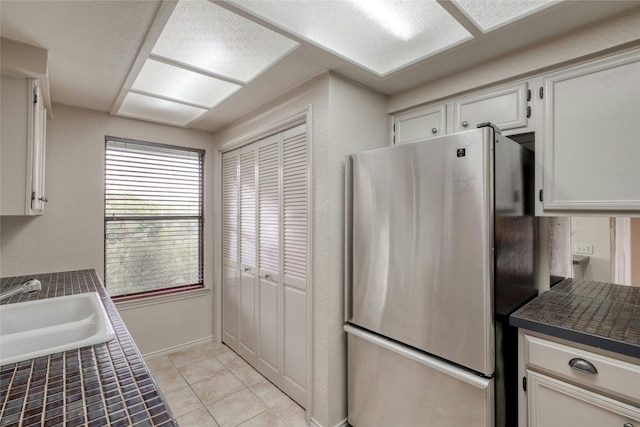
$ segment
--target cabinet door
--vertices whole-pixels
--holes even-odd
[[[239,242],[240,248],[240,312],[239,335],[239,354],[248,361],[255,365],[257,361],[257,348],[256,311],[258,295],[256,283],[257,271],[256,254],[256,149],[255,144],[241,149],[239,154],[240,212]]]
[[[393,144],[398,144],[416,141],[446,134],[446,120],[445,105],[440,106],[426,107],[393,116],[393,127],[394,131],[393,140]]]
[[[280,213],[281,195],[280,174],[281,152],[280,135],[275,135],[257,142],[258,166],[258,220],[259,274],[259,314],[258,325],[259,337],[258,370],[272,382],[281,387],[281,352],[282,340],[280,315],[282,294],[280,278]]]
[[[528,392],[529,427],[570,426],[590,427],[638,425],[640,421],[640,409],[555,379],[527,370]]]
[[[542,149],[544,169],[543,174],[543,209],[548,210],[635,210],[640,209],[640,51],[635,51],[596,61],[546,76],[544,80],[544,96],[545,118]]]
[[[33,118],[32,157],[31,162],[32,166],[31,177],[31,206],[32,214],[42,214],[44,210],[47,199],[45,193],[45,182],[46,128],[46,111],[39,87],[36,83],[33,89],[34,93],[33,114]]]
[[[525,82],[463,98],[454,103],[455,109],[454,128],[455,132],[476,128],[479,123],[490,122],[498,126],[501,130],[505,130],[526,127],[528,123],[527,102],[527,83]]]
[[[2,154],[0,158],[0,184],[0,215],[38,215],[43,213],[46,198],[44,194],[44,181],[46,113],[36,80],[31,79],[2,76],[0,119],[0,150]]]

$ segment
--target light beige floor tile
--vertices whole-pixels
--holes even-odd
[[[297,404],[291,399],[287,399],[272,408],[275,413],[282,419],[291,427],[307,427],[306,416],[304,409]]]
[[[146,361],[147,366],[153,375],[155,375],[165,371],[169,370],[174,367],[168,356],[161,356],[163,357],[156,358]]]
[[[214,354],[227,351],[232,351],[228,346],[222,343],[210,342],[209,347]]]
[[[207,408],[221,427],[228,427],[235,426],[267,410],[267,406],[248,389],[245,389],[224,398],[207,406]]]
[[[167,402],[173,413],[177,417],[179,417],[193,411],[203,408],[201,402],[189,386],[182,388],[164,395]]]
[[[239,425],[239,427],[288,427],[286,423],[276,415],[273,411],[269,410]]]
[[[204,407],[200,409],[189,413],[177,418],[178,424],[182,427],[218,427],[218,425],[208,411]]]
[[[230,370],[230,371],[248,387],[261,382],[266,381],[266,379],[251,366],[248,365]]]
[[[213,357],[178,368],[179,371],[187,382],[190,384],[201,381],[227,369],[214,357]]]
[[[265,381],[254,385],[253,384],[250,388],[267,406],[271,408],[284,401],[290,398],[286,395],[278,388],[268,381]]]
[[[226,351],[222,351],[216,354],[216,358],[228,369],[234,369],[246,366],[249,366],[246,361],[245,361],[239,356],[234,352],[230,350]]]
[[[182,367],[205,359],[210,358],[213,354],[209,343],[205,343],[197,346],[173,353],[168,356],[173,363],[176,367]]]
[[[153,376],[158,386],[164,394],[165,394],[184,387],[188,385],[187,383],[179,372],[175,367],[171,367],[171,368]]]
[[[201,401],[205,404],[211,403],[230,395],[246,387],[229,371],[224,371],[219,373],[218,373],[209,378],[191,385],[193,390]]]

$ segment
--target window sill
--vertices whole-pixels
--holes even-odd
[[[124,310],[133,309],[141,307],[162,304],[187,299],[202,297],[210,293],[211,289],[209,288],[202,288],[162,295],[151,296],[125,301],[113,301],[118,310]]]

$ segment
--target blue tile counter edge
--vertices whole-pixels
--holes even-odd
[[[591,346],[638,358],[640,357],[640,288],[593,281],[566,279],[548,291],[542,294],[512,314],[510,318],[510,325]]]
[[[16,295],[2,302],[4,304],[89,292],[98,292],[116,332],[116,337],[108,342],[5,365],[0,367],[0,427],[41,425],[46,426],[143,426],[179,426],[149,371],[139,351],[94,269],[0,278],[0,290],[5,290],[34,277],[42,282],[42,289],[37,293]]]

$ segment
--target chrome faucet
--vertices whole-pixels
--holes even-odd
[[[41,282],[36,279],[30,279],[0,294],[0,301],[10,297],[17,294],[24,293],[28,293],[35,292],[41,290]]]

